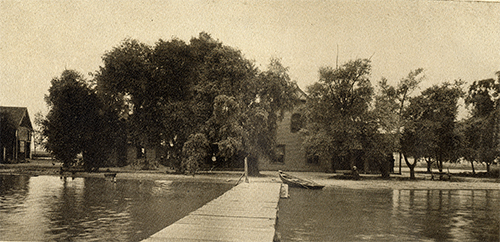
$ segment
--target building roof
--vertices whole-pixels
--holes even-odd
[[[297,93],[299,100],[301,100],[305,101],[307,99],[307,95],[301,88],[297,87]]]
[[[26,107],[12,107],[0,106],[0,115],[6,117],[9,123],[17,129],[20,127],[25,127],[30,129],[34,129],[32,127],[31,121],[29,117],[28,111]]]

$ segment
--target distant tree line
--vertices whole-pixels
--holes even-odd
[[[91,171],[105,165],[111,154],[115,154],[128,142],[136,146],[167,150],[170,162],[179,172],[194,173],[200,169],[240,165],[245,156],[249,161],[250,174],[259,174],[258,160],[264,156],[276,160],[276,139],[277,121],[281,120],[285,111],[291,111],[298,100],[296,83],[290,79],[287,69],[276,59],[271,59],[266,71],[261,71],[237,49],[223,44],[205,32],[187,42],[175,38],[168,41],[160,40],[151,46],[129,38],[103,55],[103,65],[87,80],[76,71],[66,70],[58,77],[53,79],[46,100],[50,110],[45,119],[40,121],[46,148],[67,166],[73,164],[77,155],[82,154],[84,167]],[[429,170],[434,162],[441,172],[444,162],[455,162],[462,159],[486,164],[488,168],[499,156],[499,114],[500,71],[497,79],[475,81],[466,93],[463,81],[447,82],[427,88],[419,94],[415,93],[423,79],[423,69],[415,69],[393,87],[383,77],[376,90],[370,81],[371,63],[369,59],[356,59],[337,68],[327,67],[319,68],[319,81],[309,86],[306,106],[303,110],[306,118],[306,127],[301,131],[304,136],[304,148],[308,158],[328,160],[333,170],[339,160],[352,167],[361,164],[366,167],[357,167],[365,170],[370,166],[378,168],[383,177],[390,177],[392,152],[399,152],[410,169],[410,177],[415,178],[414,169],[418,160],[426,160]],[[459,100],[463,97],[470,110],[470,117],[464,120],[457,120]],[[156,167],[157,162],[146,157],[144,168]],[[413,164],[407,157],[414,157]]]
[[[346,162],[352,167],[361,164],[378,168],[383,177],[389,177],[392,153],[397,151],[410,169],[410,177],[415,178],[415,167],[418,161],[426,161],[431,173],[431,165],[435,163],[441,173],[443,169],[443,162],[456,162],[462,159],[471,162],[474,171],[473,162],[485,163],[489,172],[491,163],[500,158],[500,108],[499,104],[500,92],[500,71],[497,80],[491,79],[476,81],[470,86],[468,92],[463,91],[464,81],[447,82],[427,88],[418,95],[413,94],[424,78],[422,69],[413,70],[395,86],[391,86],[384,77],[378,84],[378,93],[375,93],[369,78],[371,67],[370,59],[359,59],[346,63],[338,68],[327,67],[321,68],[319,81],[308,87],[309,95],[306,110],[308,121],[307,128],[303,130],[306,138],[304,144],[308,158],[319,157],[331,161],[333,171],[337,163]],[[470,117],[463,120],[457,119],[460,98],[464,98],[470,110]],[[367,171],[370,167],[357,167]],[[414,157],[412,163],[407,157]]]

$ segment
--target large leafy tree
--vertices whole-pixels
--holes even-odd
[[[292,81],[288,74],[288,68],[283,66],[279,59],[273,58],[270,62],[266,71],[260,73],[256,80],[256,97],[247,107],[245,114],[246,118],[244,124],[249,133],[248,149],[250,154],[256,154],[266,156],[271,159],[276,159],[276,142],[277,122],[282,121],[285,111],[291,111],[300,102],[298,97],[299,91],[296,83]],[[257,164],[258,156],[249,156],[250,161],[255,160],[249,164]],[[250,173],[258,172],[258,167],[250,166]]]
[[[247,157],[249,165],[249,175],[255,175],[259,174],[258,161],[263,155],[273,159],[276,135],[276,122],[281,118],[284,111],[292,109],[297,99],[297,85],[291,81],[286,70],[277,59],[272,59],[267,71],[258,74],[252,64],[230,49],[225,50],[233,53],[225,57],[225,61],[216,61],[220,63],[231,63],[230,68],[224,68],[217,64],[208,69],[208,73],[214,71],[226,73],[216,75],[226,77],[221,80],[213,81],[209,80],[205,83],[199,83],[207,87],[200,89],[207,93],[201,96],[205,98],[215,95],[212,115],[206,124],[206,133],[212,144],[216,144],[216,149],[212,151],[220,158],[218,163],[213,165],[222,165],[232,161]],[[215,70],[210,69],[215,66]]]
[[[419,158],[432,158],[437,161],[439,170],[442,171],[444,161],[453,161],[458,159],[457,150],[459,146],[459,138],[455,132],[456,117],[458,112],[458,100],[463,94],[461,87],[463,83],[458,81],[453,84],[446,82],[439,86],[435,85],[423,91],[420,96],[410,98],[410,105],[404,113],[404,131],[401,138],[401,149],[405,157],[405,161],[410,168],[410,172],[411,178],[414,178],[414,169],[416,162]],[[411,164],[406,157],[411,156],[415,158],[415,163]]]
[[[455,131],[456,121],[458,110],[458,100],[463,97],[464,94],[462,90],[463,82],[457,80],[454,84],[444,82],[441,86],[434,86],[422,92],[422,95],[428,98],[431,103],[431,107],[428,114],[430,117],[428,118],[438,124],[436,130],[436,148],[434,151],[434,155],[439,171],[442,172],[444,160],[452,162],[458,160],[457,150],[459,143],[457,135]]]
[[[154,90],[151,94],[157,97],[156,105],[159,112],[155,115],[159,117],[160,122],[157,123],[160,136],[156,143],[157,148],[161,147],[166,149],[169,154],[171,165],[182,169],[181,165],[183,144],[188,140],[188,137],[200,128],[200,124],[207,120],[203,105],[198,105],[194,99],[193,85],[197,82],[198,76],[197,69],[202,61],[197,57],[198,51],[194,50],[192,46],[187,44],[180,40],[174,39],[169,41],[165,41],[161,40],[155,44],[152,58],[152,62],[155,67],[153,83],[155,81]],[[158,146],[158,142],[169,145],[164,145]]]
[[[434,151],[437,147],[436,131],[438,123],[433,121],[427,117],[424,117],[423,113],[427,112],[431,108],[428,100],[422,96],[418,96],[410,99],[410,104],[404,113],[404,131],[400,138],[401,150],[401,154],[404,155],[405,162],[410,170],[410,178],[414,180],[415,176],[414,169],[417,163],[418,159],[428,157],[434,157]],[[412,164],[408,159],[409,156],[415,158]]]
[[[191,130],[193,122],[192,118],[193,114],[189,104],[190,86],[193,79],[193,56],[188,45],[180,40],[175,39],[168,41],[159,40],[153,48],[136,40],[125,40],[122,44],[103,56],[104,65],[95,75],[95,81],[102,99],[106,101],[111,112],[126,120],[126,130],[124,126],[121,131],[128,131],[129,136],[138,146],[159,148],[161,145],[174,148],[173,156],[179,156],[183,147],[177,143],[180,141],[185,141]]]
[[[473,174],[476,174],[475,167],[475,162],[477,162],[476,157],[477,153],[473,144],[476,140],[475,133],[476,129],[473,128],[472,119],[468,118],[469,119],[464,119],[457,122],[456,127],[456,134],[458,138],[459,144],[459,155],[466,160],[471,164],[471,169]]]
[[[139,145],[148,146],[159,139],[159,129],[158,125],[161,118],[156,103],[157,97],[151,91],[155,90],[154,86],[152,69],[157,69],[151,64],[152,48],[135,40],[126,40],[122,44],[103,56],[104,65],[95,75],[95,81],[102,99],[105,100],[116,113],[127,116],[129,115],[130,122],[128,123],[130,134],[134,141],[138,141]]]
[[[106,125],[102,110],[102,105],[96,94],[89,86],[87,82],[80,74],[75,71],[65,69],[59,78],[54,78],[49,89],[49,94],[45,98],[50,110],[43,124],[44,134],[47,138],[47,143],[46,147],[55,157],[63,162],[64,166],[68,166],[73,164],[77,154],[82,153],[83,157],[84,166],[86,170],[94,170],[102,166],[106,159],[108,141],[105,132]]]
[[[211,162],[213,167],[229,166],[235,160],[247,154],[242,142],[246,133],[243,129],[242,117],[247,107],[256,96],[255,82],[258,71],[250,60],[245,59],[240,51],[225,45],[213,39],[207,34],[201,33],[199,37],[192,39],[190,45],[193,55],[193,61],[196,66],[193,73],[193,80],[190,88],[191,92],[189,102],[192,112],[192,123],[197,126],[190,131],[205,134],[210,144],[208,154],[218,157],[215,161]],[[188,139],[186,145],[200,135],[195,135]],[[183,161],[189,161],[190,157],[185,157]],[[206,161],[211,161],[207,156]]]
[[[487,170],[489,173],[491,163],[500,156],[499,143],[499,133],[498,122],[500,114],[499,108],[500,88],[500,72],[497,72],[499,76],[497,80],[493,79],[487,79],[473,82],[469,89],[468,94],[465,101],[471,109],[471,117],[466,121],[465,136],[466,143],[469,145],[470,153],[469,159],[484,163],[487,165]]]
[[[389,136],[394,136],[392,139],[391,146],[396,150],[400,151],[400,138],[401,134],[400,132],[404,122],[403,118],[403,114],[408,105],[408,100],[412,92],[416,90],[423,79],[423,68],[412,70],[404,79],[403,77],[395,87],[388,84],[386,79],[384,77],[379,83],[380,93],[375,98],[375,108],[374,112],[380,126],[380,129]],[[401,173],[401,151],[399,157],[400,169]]]
[[[245,150],[244,143],[248,138],[248,134],[244,128],[242,122],[242,112],[239,104],[234,97],[224,95],[220,95],[215,98],[213,114],[206,124],[205,131],[211,143],[215,145],[212,151],[212,154],[219,158],[211,165],[216,166],[230,166],[231,164],[238,163],[237,159],[239,158]]]
[[[352,168],[356,164],[359,151],[367,151],[370,149],[369,140],[373,141],[374,135],[377,128],[373,126],[373,117],[369,112],[369,105],[371,101],[373,93],[373,89],[370,83],[369,76],[371,68],[370,61],[366,59],[359,59],[354,61],[350,61],[336,69],[329,67],[320,68],[320,77],[319,81],[308,88],[309,96],[307,104],[308,134],[305,140],[305,145],[308,156],[317,156],[326,158],[335,157],[345,157]]]
[[[249,165],[249,175],[255,175],[259,174],[258,161],[263,155],[273,159],[276,134],[276,122],[281,118],[284,111],[292,109],[297,99],[297,85],[289,78],[287,68],[283,67],[278,59],[272,59],[267,71],[260,72],[251,61],[245,59],[241,52],[231,47],[225,46],[202,33],[198,39],[191,40],[191,45],[198,61],[195,81],[193,88],[193,99],[197,105],[196,113],[200,120],[207,118],[202,131],[212,145],[209,153],[218,157],[212,166],[226,166],[241,164],[242,157],[247,157]],[[199,57],[199,52],[205,55]]]

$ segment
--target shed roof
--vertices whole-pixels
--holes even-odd
[[[31,121],[29,117],[28,111],[26,107],[12,107],[0,106],[0,115],[5,116],[10,124],[16,128],[17,129],[20,127],[25,127],[31,129],[32,129],[32,126]]]

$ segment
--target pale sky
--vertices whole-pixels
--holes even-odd
[[[283,64],[289,68],[289,73],[302,89],[318,80],[318,69],[323,66],[335,66],[338,46],[339,64],[358,58],[372,58],[372,85],[376,84],[384,76],[393,84],[416,68],[424,68],[426,77],[422,89],[438,83],[460,79],[468,82],[495,77],[495,72],[500,70],[500,3],[489,1],[371,1],[338,0],[324,1],[303,0],[214,1],[92,0],[0,0],[0,106],[27,106],[31,117],[38,111],[46,112],[46,105],[43,99],[49,88],[51,79],[59,76],[66,69],[73,69],[89,77],[87,73],[96,71],[102,63],[101,58],[103,54],[119,44],[126,38],[132,38],[151,45],[160,39],[169,40],[175,36],[187,42],[204,30],[226,45],[237,48],[249,59],[254,60],[259,69],[265,70],[271,56],[281,58]]]

